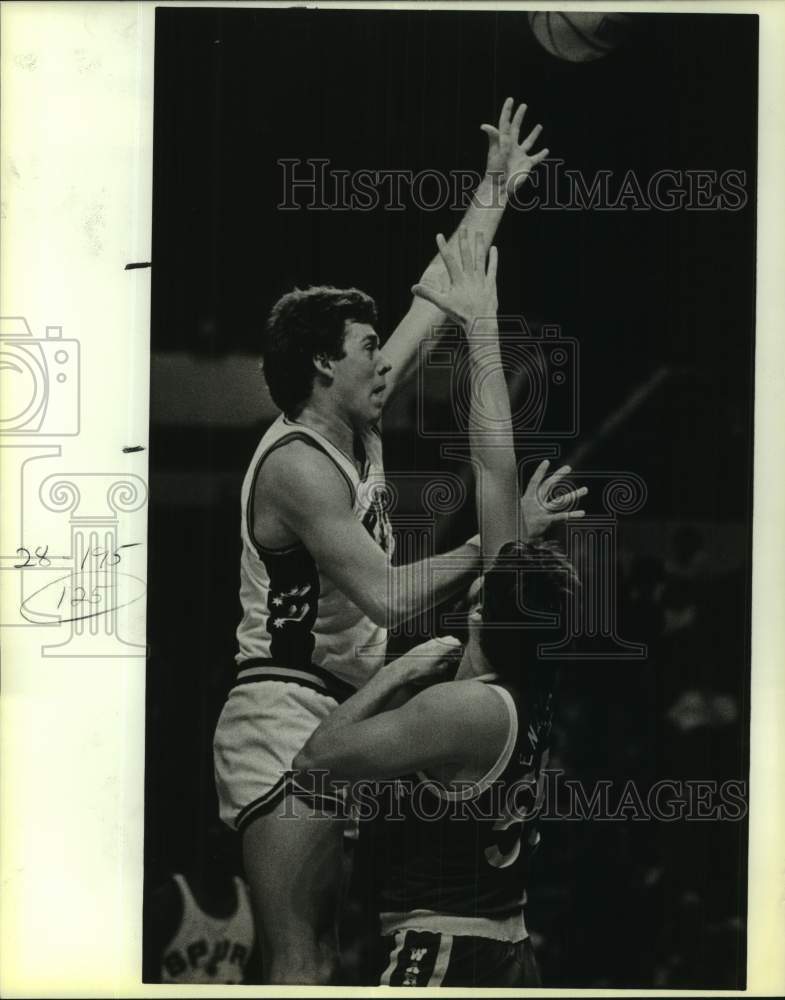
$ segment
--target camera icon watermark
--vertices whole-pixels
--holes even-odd
[[[10,436],[74,436],[80,432],[80,356],[78,340],[63,338],[61,326],[46,326],[45,338],[35,338],[24,317],[0,317],[0,373],[2,377],[3,408],[0,417],[0,434]]]
[[[481,371],[472,388],[465,335],[458,327],[446,325],[436,329],[420,346],[417,397],[417,430],[422,437],[443,441],[468,440],[471,407],[487,432],[505,434],[505,427],[483,403],[483,383],[498,364],[498,355],[504,370],[517,385],[509,396],[519,401],[512,407],[512,429],[515,434],[538,435],[552,439],[570,439],[577,435],[579,427],[579,346],[576,339],[563,336],[559,325],[547,324],[532,333],[523,317],[501,315],[497,318],[499,333],[499,355],[495,347],[496,334],[487,337],[487,371]],[[483,365],[483,338],[475,337],[481,346],[480,358]]]

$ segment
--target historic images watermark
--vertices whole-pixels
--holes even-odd
[[[589,783],[565,776],[564,770],[546,768],[508,784],[497,781],[486,788],[473,781],[453,781],[448,786],[427,777],[377,780],[331,780],[327,770],[293,771],[288,775],[292,797],[318,804],[317,818],[353,817],[365,821],[378,820],[403,821],[408,815],[427,823],[443,820],[497,822],[561,821],[650,822],[740,822],[748,815],[747,782],[741,779],[660,779],[647,786],[632,780],[622,783],[605,778]],[[281,806],[281,817],[295,817],[290,796],[285,797]]]
[[[453,171],[361,168],[352,170],[336,168],[328,158],[282,158],[277,160],[280,173],[280,198],[276,208],[283,211],[404,211],[412,207],[428,213],[448,208],[464,212],[475,198],[482,207],[497,207],[503,202],[514,210],[627,212],[738,211],[748,205],[747,174],[745,170],[686,169],[665,167],[647,174],[631,169],[620,175],[607,168],[590,173],[564,166],[565,160],[554,158],[543,161],[512,194],[505,193],[503,184],[489,185],[477,192],[483,175],[474,169]],[[515,186],[507,183],[508,192]]]

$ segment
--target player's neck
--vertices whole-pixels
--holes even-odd
[[[354,445],[356,430],[351,422],[317,397],[312,397],[294,419],[327,438],[330,442],[350,456],[354,453]]]

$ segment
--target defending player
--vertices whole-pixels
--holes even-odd
[[[482,611],[476,606],[469,617],[469,637],[454,681],[434,684],[394,709],[389,701],[406,686],[438,678],[448,657],[418,650],[385,668],[320,724],[294,762],[304,772],[327,771],[332,779],[380,779],[409,775],[396,785],[395,811],[403,820],[389,819],[392,799],[382,788],[374,802],[389,811],[372,825],[372,880],[378,892],[386,951],[380,983],[402,986],[535,986],[539,980],[524,921],[527,855],[537,839],[534,817],[551,727],[553,669],[536,655],[543,631],[531,628],[531,612],[558,613],[575,576],[571,566],[554,547],[531,541],[555,518],[582,516],[582,511],[566,510],[586,489],[548,500],[552,480],[543,483],[544,463],[536,472],[523,508],[526,541],[520,540],[517,476],[508,396],[501,363],[496,322],[496,251],[492,247],[486,274],[484,242],[478,235],[475,254],[465,230],[460,233],[457,259],[440,236],[439,245],[452,285],[444,294],[419,285],[413,291],[430,299],[464,326],[468,337],[471,386],[470,440],[475,465],[483,560],[491,567],[484,577]],[[360,785],[354,787],[362,808],[369,804]]]
[[[418,295],[382,351],[376,331],[375,303],[363,292],[320,287],[286,294],[272,311],[263,342],[264,373],[272,396],[283,412],[262,439],[251,462],[242,489],[241,623],[239,629],[238,676],[218,723],[215,739],[216,778],[222,819],[243,834],[243,851],[269,983],[330,983],[336,970],[336,908],[341,885],[341,823],[308,821],[321,808],[318,800],[292,796],[291,763],[316,726],[385,662],[386,629],[465,587],[479,563],[477,544],[462,545],[438,574],[425,564],[419,572],[389,566],[391,531],[380,500],[383,472],[379,423],[384,402],[415,369],[420,341],[444,317],[440,307]],[[498,127],[482,126],[489,138],[488,169],[463,222],[490,240],[502,216],[508,195],[547,153],[528,154],[541,128],[517,142],[525,105],[512,114],[512,98],[503,105]],[[438,254],[421,279],[437,290],[446,274]],[[287,813],[303,823],[279,815],[285,797]]]

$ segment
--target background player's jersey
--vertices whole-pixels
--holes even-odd
[[[181,893],[183,911],[179,928],[163,952],[160,981],[164,983],[201,983],[238,984],[244,982],[244,973],[254,942],[254,928],[248,890],[243,881],[237,877],[233,879],[237,896],[237,904],[233,912],[225,918],[218,918],[204,912],[198,904],[184,876],[176,873],[173,878]]]
[[[425,775],[411,776],[379,789],[379,815],[371,825],[367,856],[382,914],[383,933],[413,925],[406,915],[418,910],[451,917],[450,921],[420,920],[414,926],[444,927],[454,934],[493,936],[502,925],[512,941],[526,936],[522,918],[529,858],[539,839],[536,814],[541,804],[543,771],[547,763],[552,714],[552,687],[525,696],[507,684],[491,684],[499,699],[499,710],[509,717],[508,739],[500,757],[482,781],[459,786],[427,785]]]
[[[260,660],[273,667],[307,671],[315,667],[359,688],[383,663],[386,649],[386,630],[372,622],[330,579],[330,566],[319,566],[301,542],[281,550],[267,549],[256,543],[253,534],[255,484],[263,462],[272,451],[299,439],[328,455],[344,478],[353,512],[389,557],[392,553],[392,532],[384,506],[384,475],[380,434],[376,428],[369,429],[360,443],[366,456],[362,476],[352,460],[321,434],[281,414],[261,439],[244,479],[241,496],[242,513],[241,598],[243,616],[237,631],[239,651],[236,658],[240,667],[252,660]]]

